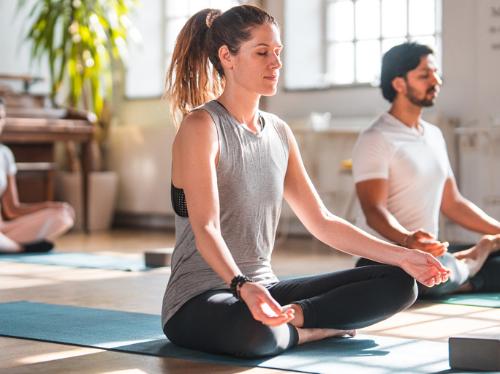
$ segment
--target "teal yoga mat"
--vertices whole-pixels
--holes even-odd
[[[443,297],[426,299],[428,300],[441,303],[462,305],[477,306],[495,308],[500,308],[500,293],[470,293],[472,294],[467,294],[451,295]]]
[[[0,255],[0,261],[22,263],[60,266],[82,268],[90,268],[129,271],[144,271],[152,269],[145,266],[143,258],[128,258],[120,256],[106,255],[91,253],[67,252],[51,252],[42,254],[22,254],[8,255],[4,254]]]
[[[447,343],[443,343],[361,335],[351,339],[330,339],[297,347],[277,356],[263,359],[245,360],[227,356],[206,354],[178,347],[169,342],[163,334],[160,324],[160,316],[154,315],[60,305],[27,302],[0,303],[0,335],[11,337],[107,349],[125,352],[176,358],[220,364],[229,364],[248,367],[261,367],[311,373],[351,373],[376,374],[401,372],[410,373],[426,373],[449,372]]]

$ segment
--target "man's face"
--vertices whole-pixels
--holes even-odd
[[[415,105],[421,107],[428,107],[433,106],[439,92],[442,81],[438,73],[438,70],[435,64],[433,55],[422,56],[418,66],[413,70],[408,72],[405,78],[406,86],[406,90],[405,95],[408,100]]]

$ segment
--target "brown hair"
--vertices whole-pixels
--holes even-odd
[[[178,35],[171,62],[167,74],[164,97],[169,97],[174,120],[179,114],[183,117],[194,108],[220,95],[224,86],[224,72],[218,56],[220,46],[226,45],[232,54],[236,54],[239,50],[241,43],[251,38],[251,29],[256,26],[268,23],[277,25],[275,19],[265,11],[257,7],[249,5],[240,5],[232,8],[223,13],[217,9],[204,9],[193,15],[186,23]]]

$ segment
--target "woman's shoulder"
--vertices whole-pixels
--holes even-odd
[[[199,146],[205,142],[213,143],[217,141],[217,131],[214,125],[214,120],[209,112],[205,111],[201,107],[192,111],[185,116],[179,126],[174,143],[195,145]]]

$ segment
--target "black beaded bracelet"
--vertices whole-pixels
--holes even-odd
[[[243,284],[248,282],[252,282],[252,281],[249,277],[242,275],[236,275],[232,280],[230,284],[230,289],[233,295],[238,299],[240,299],[240,289]]]

